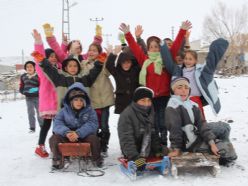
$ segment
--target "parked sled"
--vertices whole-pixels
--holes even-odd
[[[209,153],[184,153],[180,156],[171,158],[171,170],[172,176],[177,177],[178,175],[178,170],[180,169],[184,170],[190,168],[196,169],[199,168],[206,168],[213,177],[218,176],[216,175],[220,173],[219,159],[217,156],[208,154]]]
[[[126,159],[122,157],[118,159],[121,162],[120,167],[121,171],[126,175],[132,180],[136,180],[137,178],[142,176],[145,174],[152,172],[157,172],[161,174],[161,175],[165,175],[170,174],[170,169],[171,165],[170,160],[168,156],[164,156],[163,158],[158,158],[152,157],[154,158],[148,158],[146,164],[145,170],[141,172],[136,170],[138,169],[133,161],[129,161]]]

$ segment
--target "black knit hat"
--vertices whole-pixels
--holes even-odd
[[[136,89],[133,96],[133,101],[136,102],[141,99],[144,98],[148,98],[152,99],[154,97],[154,93],[152,89],[145,87],[140,87],[136,88]]]
[[[31,61],[27,61],[24,65],[24,69],[26,70],[27,65],[30,64],[34,66],[35,69],[35,62]]]
[[[68,58],[63,61],[62,64],[62,70],[65,72],[67,72],[66,69],[65,69],[69,62],[70,61],[75,61],[76,62],[78,67],[78,71],[76,75],[80,73],[81,69],[80,62],[75,58],[71,55],[69,56],[68,57]]]
[[[53,52],[54,53],[55,53],[53,49],[47,48],[46,50],[45,48],[45,53],[47,60]]]

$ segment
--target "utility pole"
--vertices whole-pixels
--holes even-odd
[[[22,64],[24,64],[24,50],[22,48]]]
[[[68,42],[70,39],[70,28],[69,13],[69,0],[62,0],[63,4],[62,9],[62,32],[66,37],[67,35]]]
[[[106,37],[106,45],[108,48],[109,44],[109,37],[113,36],[111,35],[113,34],[103,34],[104,37]]]
[[[95,19],[91,18],[90,17],[90,21],[92,21],[96,23],[97,26],[99,24],[97,23],[104,20],[103,16],[102,18],[93,18]]]
[[[63,32],[66,37],[67,35],[67,40],[70,41],[70,15],[69,17],[70,13],[70,8],[78,4],[76,3],[78,2],[75,2],[70,5],[69,4],[69,0],[62,0],[63,4],[62,9],[62,34]]]
[[[174,26],[171,27],[171,31],[172,37],[171,38],[174,42]]]

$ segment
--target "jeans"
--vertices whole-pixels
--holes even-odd
[[[30,129],[34,129],[36,128],[35,123],[36,123],[35,116],[35,109],[37,114],[37,119],[41,128],[42,124],[43,126],[43,121],[41,117],[40,118],[38,109],[39,105],[38,97],[26,97],[26,102],[28,115],[29,125]]]

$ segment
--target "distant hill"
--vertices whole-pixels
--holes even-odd
[[[0,65],[2,65],[14,67],[16,63],[17,64],[21,64],[22,62],[22,57],[20,56],[11,56],[9,57],[0,57]],[[33,59],[29,56],[25,56],[27,57],[24,57],[24,62],[28,60],[32,60]]]

